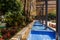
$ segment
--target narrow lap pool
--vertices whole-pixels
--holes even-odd
[[[56,39],[56,35],[55,31],[49,28],[45,29],[45,26],[40,23],[39,21],[35,21],[33,26],[28,36],[27,40],[56,40],[55,37]]]

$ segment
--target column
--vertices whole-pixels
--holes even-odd
[[[46,16],[45,21],[45,25],[47,29],[47,25],[48,15],[48,0],[45,0],[45,14]]]
[[[60,5],[60,0],[58,0],[58,1],[57,5],[58,3],[57,8],[58,8],[57,13],[57,27],[56,25],[58,32],[58,36],[59,34],[58,38],[59,38],[58,40],[60,40]]]

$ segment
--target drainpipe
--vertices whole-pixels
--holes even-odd
[[[45,22],[45,26],[46,28],[44,29],[47,29],[47,25],[48,15],[48,0],[45,0],[45,13],[46,17]]]

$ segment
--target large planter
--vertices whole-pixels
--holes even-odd
[[[49,24],[50,27],[56,28],[56,24],[50,23]]]

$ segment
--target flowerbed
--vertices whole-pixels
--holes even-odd
[[[23,28],[17,29],[19,28],[11,27],[13,28],[6,29],[6,28],[1,30],[2,36],[0,39],[1,40],[7,40],[11,38],[13,36],[20,30]]]

